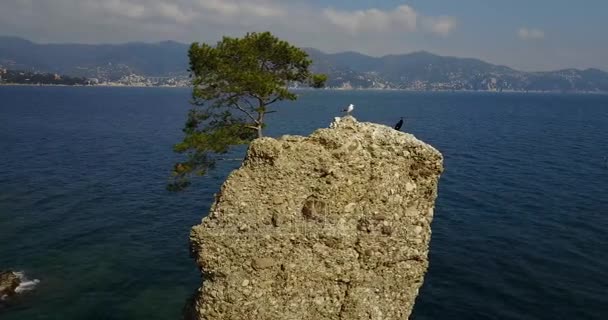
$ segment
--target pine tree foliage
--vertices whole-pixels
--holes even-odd
[[[190,69],[193,87],[192,98],[193,108],[189,111],[184,129],[184,140],[174,146],[174,151],[185,155],[186,160],[175,164],[172,174],[172,180],[168,186],[168,190],[182,190],[190,184],[190,175],[203,175],[213,168],[219,156],[228,152],[231,146],[247,144],[256,138],[262,137],[266,122],[266,115],[276,111],[272,104],[285,100],[296,100],[297,96],[289,90],[288,85],[296,83],[306,83],[315,88],[323,87],[327,79],[326,75],[312,74],[309,70],[312,62],[306,52],[274,36],[270,32],[248,33],[242,38],[225,37],[215,45],[193,43],[189,49]]]

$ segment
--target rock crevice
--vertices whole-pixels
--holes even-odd
[[[328,129],[319,129],[308,137],[285,136],[279,139],[264,138],[253,141],[241,168],[231,173],[218,194],[208,216],[192,229],[190,242],[196,261],[204,275],[193,310],[196,319],[408,319],[428,265],[428,247],[438,180],[443,168],[443,157],[437,150],[412,136],[378,124],[357,122],[353,117],[337,118]]]

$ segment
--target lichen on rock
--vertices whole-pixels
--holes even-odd
[[[200,225],[193,227],[190,238],[193,253],[203,274],[203,284],[194,300],[194,319],[408,319],[428,265],[428,248],[438,181],[443,168],[443,157],[437,150],[412,136],[382,125],[358,122],[349,116],[336,119],[329,128],[318,130],[308,137],[285,136],[278,139],[264,138],[253,141],[241,168],[231,173],[218,194],[209,214]]]

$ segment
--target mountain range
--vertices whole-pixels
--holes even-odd
[[[346,52],[330,54],[311,48],[305,48],[313,62],[312,71],[326,73],[329,77],[328,86],[335,88],[364,88],[421,90],[546,91],[575,92],[608,92],[608,73],[597,69],[570,69],[542,72],[528,72],[520,71],[504,66],[491,64],[477,59],[442,56],[422,51],[405,54],[374,57],[355,52]],[[147,77],[187,77],[187,55],[188,45],[172,41],[153,43],[102,44],[98,45],[80,44],[39,44],[17,37],[0,37],[0,66],[7,69],[40,72],[50,72],[79,77],[96,78],[102,81],[110,81],[131,75]]]

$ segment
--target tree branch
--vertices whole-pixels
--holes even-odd
[[[269,105],[279,100],[280,98],[280,96],[275,97],[273,100],[272,100],[267,103],[266,105]]]
[[[254,107],[248,99],[244,99],[242,100],[246,102],[244,103],[248,103],[247,104],[251,109],[255,109]]]
[[[281,98],[281,95],[280,94],[272,100],[265,104],[268,105],[269,105],[277,101]],[[287,89],[286,87],[285,89]]]
[[[241,107],[238,103],[239,102],[233,102],[233,106],[234,106],[239,110],[246,114],[249,118],[257,124],[259,124],[258,120],[249,112],[245,109]]]

